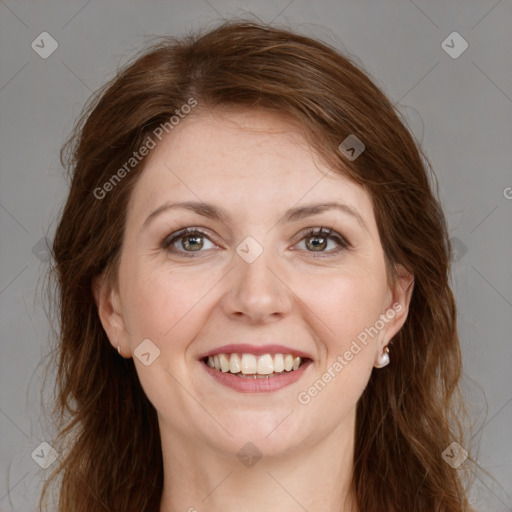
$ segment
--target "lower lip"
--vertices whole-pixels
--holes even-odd
[[[223,372],[210,368],[203,360],[201,363],[205,369],[216,381],[241,393],[264,393],[276,391],[295,382],[303,376],[305,371],[312,361],[308,360],[298,369],[268,378],[242,378],[228,372]]]

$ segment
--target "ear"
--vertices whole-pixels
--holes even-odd
[[[96,304],[100,320],[112,346],[124,357],[131,357],[131,352],[129,349],[129,345],[126,328],[120,305],[119,293],[104,274],[94,277],[92,284],[92,291]]]
[[[396,269],[397,277],[394,289],[389,291],[389,301],[385,310],[383,313],[388,320],[382,332],[379,344],[380,354],[402,327],[406,320],[408,315],[410,302],[414,286],[414,277],[403,265],[397,264]]]

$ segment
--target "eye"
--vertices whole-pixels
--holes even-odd
[[[207,240],[214,248],[215,246],[204,232],[196,228],[185,228],[171,235],[164,240],[161,245],[163,249],[165,249],[171,253],[180,253],[189,256],[196,256],[189,253],[199,253],[204,248],[208,249],[212,247],[205,247],[205,240]]]
[[[300,242],[300,243],[304,242],[307,252],[320,253],[326,253],[321,256],[327,256],[339,253],[342,249],[348,249],[352,246],[345,238],[336,232],[334,232],[330,229],[321,228],[312,228],[307,230]],[[334,241],[338,248],[331,249],[327,251],[326,250],[330,242]]]
[[[205,232],[197,228],[184,228],[170,235],[162,241],[161,247],[171,253],[183,255],[187,257],[194,257],[198,253],[203,252],[202,249],[207,249],[216,247]],[[338,253],[342,250],[351,248],[351,244],[341,235],[331,229],[319,228],[311,228],[306,231],[299,243],[305,242],[306,252],[321,253],[321,257],[334,255]],[[335,247],[326,251],[330,242],[335,242]],[[206,245],[211,243],[210,248]]]

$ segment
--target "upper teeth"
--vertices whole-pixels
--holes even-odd
[[[297,370],[300,366],[302,361],[301,357],[290,355],[292,354],[273,354],[275,355],[267,354],[256,356],[252,354],[219,354],[212,356],[208,356],[207,363],[209,367],[226,372],[234,373],[267,375],[275,372],[279,372]]]

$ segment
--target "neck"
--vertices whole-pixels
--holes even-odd
[[[290,453],[268,456],[264,455],[253,465],[243,464],[234,453],[221,452],[206,444],[202,445],[177,432],[170,432],[161,424],[161,431],[164,466],[164,484],[160,512],[187,512],[238,510],[253,512],[264,510],[278,510],[282,512],[296,512],[301,509],[310,512],[330,510],[344,512],[357,512],[355,497],[351,484],[353,468],[354,432],[354,418],[350,418],[350,427],[347,432],[347,425],[342,426],[317,443]],[[239,446],[244,446],[246,442],[240,441]],[[259,443],[263,451],[263,443]]]

